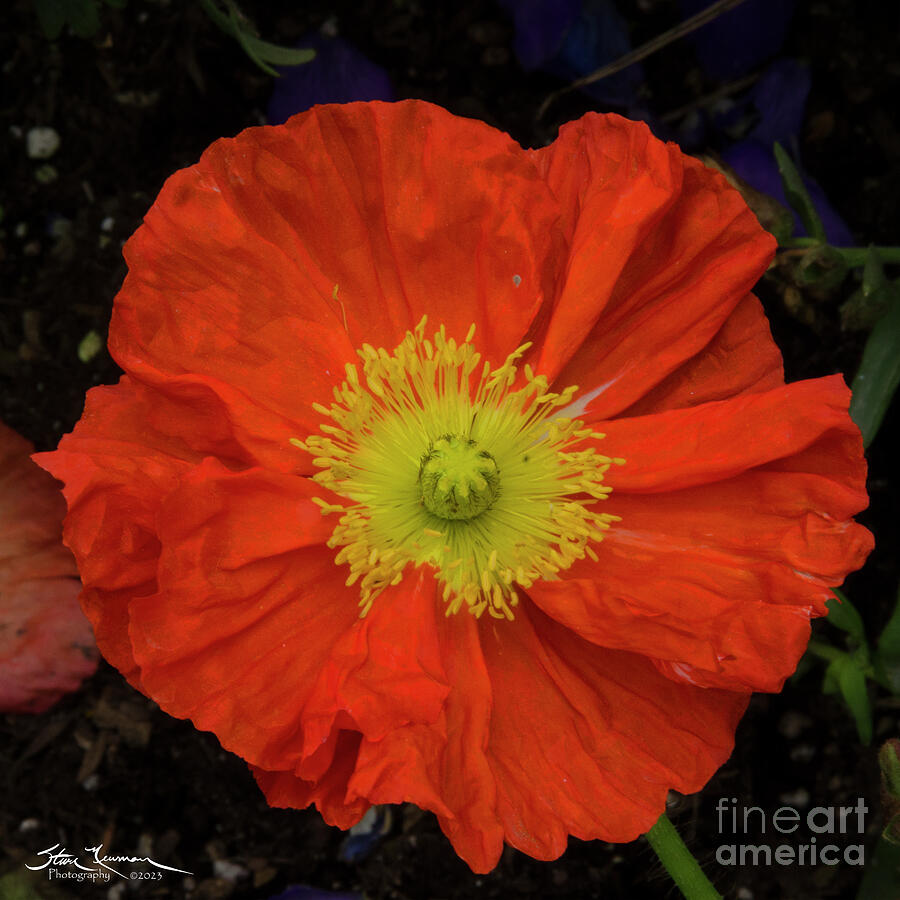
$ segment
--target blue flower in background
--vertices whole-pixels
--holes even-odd
[[[339,37],[331,37],[316,31],[297,42],[296,47],[310,47],[316,50],[316,57],[307,64],[280,68],[281,77],[276,80],[267,111],[268,123],[274,125],[281,124],[291,116],[317,104],[375,100],[391,101],[396,98],[386,71],[368,59],[354,47]]]
[[[575,80],[617,59],[632,49],[627,27],[612,0],[499,0],[501,6],[512,15],[515,29],[514,48],[521,65],[527,71],[539,69],[567,81]],[[615,75],[585,87],[584,91],[601,102],[629,107],[635,102],[636,92],[643,79],[642,69],[638,63]]]
[[[854,242],[849,228],[832,206],[821,187],[812,179],[803,173],[795,150],[804,119],[806,103],[811,85],[809,68],[794,59],[784,59],[775,62],[765,71],[747,97],[759,118],[746,138],[725,149],[721,154],[723,159],[739,176],[753,187],[787,205],[782,183],[772,148],[773,143],[777,141],[793,152],[805,184],[824,226],[828,242],[835,246],[851,246]],[[795,235],[807,235],[798,217],[794,213]]]
[[[300,885],[292,885],[282,892],[269,898],[269,900],[364,900],[363,895],[356,892],[337,892]]]
[[[794,10],[794,0],[746,0],[741,5],[721,15],[692,34],[688,39],[693,43],[698,62],[709,77],[725,80],[740,77],[777,54],[784,43]],[[709,6],[712,0],[678,0],[684,18],[691,17]]]

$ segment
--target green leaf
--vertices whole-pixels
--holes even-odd
[[[854,719],[859,737],[862,743],[867,745],[871,743],[873,732],[872,712],[868,694],[865,673],[850,656],[845,656],[830,663],[826,671],[826,679],[835,683]]]
[[[868,446],[875,437],[900,381],[900,291],[885,278],[879,255],[875,248],[869,248],[863,278],[863,290],[871,293],[879,291],[889,291],[889,305],[886,313],[875,325],[866,343],[860,367],[851,385],[853,395],[850,406],[850,414],[862,432],[864,445]]]
[[[227,9],[227,14],[221,10],[214,0],[200,0],[201,5],[211,20],[223,31],[236,39],[250,59],[265,72],[275,77],[280,75],[271,65],[298,65],[311,61],[315,56],[315,51],[307,48],[298,49],[279,46],[260,39],[254,35],[244,26],[240,12],[233,0],[223,0]]]
[[[898,742],[895,738],[884,742],[878,754],[879,766],[881,770],[883,792],[893,801],[900,800],[900,758],[898,758]]]
[[[900,591],[893,611],[878,640],[877,648],[874,655],[874,665],[881,678],[895,695],[900,694]]]
[[[308,48],[289,48],[267,42],[245,33],[245,41],[253,50],[255,54],[265,61],[274,65],[299,65],[307,63],[315,57],[315,50]]]
[[[49,40],[55,40],[59,37],[66,22],[66,0],[34,0],[34,8],[44,35]]]
[[[867,856],[860,886],[855,900],[897,900],[897,873],[900,868],[900,847],[896,846],[883,838],[877,841],[871,856]]]
[[[35,10],[45,36],[51,40],[56,40],[60,35],[64,27],[68,24],[76,35],[83,38],[91,38],[95,36],[100,27],[97,0],[34,0]]]
[[[792,208],[796,211],[810,236],[822,243],[826,243],[826,237],[824,227],[794,162],[777,141],[774,145],[774,152],[787,199]]]
[[[832,290],[840,285],[844,281],[849,268],[841,254],[836,250],[826,244],[821,244],[812,247],[803,254],[795,271],[797,280],[802,285],[816,286],[826,290]]]
[[[833,592],[835,596],[831,597],[826,603],[828,611],[828,623],[846,632],[860,644],[866,646],[866,640],[863,622],[859,613],[850,601],[841,591],[834,588]]]
[[[98,6],[96,0],[68,0],[67,4],[68,8],[67,17],[72,30],[77,36],[87,39],[94,37],[100,29],[100,23]]]

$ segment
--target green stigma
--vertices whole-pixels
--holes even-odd
[[[492,506],[500,491],[499,474],[495,460],[490,453],[479,449],[477,442],[459,435],[445,434],[433,442],[420,464],[418,479],[422,503],[430,513],[444,520],[471,520]]]

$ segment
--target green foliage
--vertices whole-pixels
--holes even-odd
[[[886,278],[879,252],[873,246],[868,252],[863,274],[863,295],[875,298],[885,305],[886,311],[874,326],[865,346],[860,367],[852,383],[853,396],[850,409],[851,415],[862,432],[864,443],[867,447],[875,437],[900,381],[900,289]]]
[[[794,162],[777,141],[774,145],[774,152],[788,202],[798,214],[806,230],[815,241],[822,244],[826,243],[826,237],[824,227]]]
[[[873,719],[867,681],[874,673],[862,618],[851,602],[839,591],[835,591],[835,596],[826,603],[829,611],[828,621],[847,635],[848,650],[844,650],[818,641],[811,641],[809,647],[810,653],[827,661],[822,690],[826,694],[839,694],[854,720],[861,744],[870,744],[873,736]]]
[[[198,0],[201,6],[212,21],[224,32],[235,39],[254,63],[265,72],[276,77],[280,74],[272,67],[305,64],[315,57],[315,50],[288,48],[262,40],[256,34],[247,18],[240,10],[234,0]],[[55,40],[60,36],[67,25],[76,36],[88,39],[93,38],[100,29],[100,13],[101,3],[117,8],[123,8],[128,0],[33,0],[35,11],[43,31],[48,39]]]
[[[829,599],[826,604],[828,611],[828,622],[834,626],[844,631],[861,646],[866,646],[866,640],[863,622],[859,613],[847,597],[839,590],[835,589],[833,592],[835,596]]]
[[[874,661],[875,670],[879,681],[883,683],[893,694],[900,696],[900,591],[892,614],[880,636]]]
[[[284,47],[264,41],[257,37],[246,18],[241,12],[234,0],[200,0],[200,4],[211,20],[224,32],[237,40],[251,60],[262,70],[276,78],[279,73],[272,67],[276,65],[299,65],[311,61],[315,56],[315,51],[311,49],[297,49]]]
[[[34,0],[34,8],[45,36],[50,40],[56,40],[67,24],[73,33],[80,37],[87,39],[93,38],[100,29],[100,0]],[[125,6],[126,0],[101,0],[112,7],[121,8]]]
[[[862,268],[861,286],[841,308],[842,320],[847,327],[872,327],[858,371],[852,383],[851,415],[861,431],[865,446],[869,446],[876,434],[900,382],[900,282],[889,280],[884,269],[885,264],[900,263],[900,247],[833,247],[828,244],[823,225],[795,164],[786,151],[776,142],[773,147],[787,200],[811,236],[803,239],[779,236],[779,247],[792,256],[800,254],[799,261],[792,265],[792,275],[797,285],[828,292],[840,286],[850,269]]]
[[[827,665],[823,685],[823,692],[827,694],[840,693],[855,722],[860,742],[866,745],[870,745],[873,734],[873,720],[867,685],[866,672],[862,664],[863,660],[851,654],[841,654]]]
[[[872,681],[895,696],[900,696],[900,593],[893,612],[878,641],[877,647],[873,652],[867,640],[862,619],[857,609],[841,591],[835,590],[835,596],[828,601],[828,622],[846,634],[847,650],[816,640],[810,642],[809,653],[827,662],[823,683],[823,693],[840,695],[855,721],[860,742],[870,744],[873,734],[873,719],[867,681]],[[897,785],[900,786],[900,763],[897,767]]]

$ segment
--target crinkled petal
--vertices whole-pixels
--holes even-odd
[[[483,623],[466,614],[439,618],[437,631],[450,690],[438,721],[430,725],[412,725],[390,732],[380,742],[362,741],[355,772],[349,784],[348,798],[363,796],[373,803],[412,802],[437,814],[442,830],[448,835],[457,853],[477,871],[489,871],[496,863],[503,849],[503,830],[496,813],[497,784],[484,751],[489,739],[491,714],[496,699],[480,646],[480,634]]]
[[[496,701],[492,711],[490,737],[486,752],[497,783],[499,816],[508,843],[539,859],[554,859],[565,850],[567,834],[584,839],[629,842],[650,829],[664,809],[668,789],[690,792],[700,789],[731,753],[735,728],[750,695],[698,688],[661,677],[649,661],[633,654],[601,651],[528,604],[521,605],[513,629],[482,632],[482,647]]]
[[[359,821],[371,804],[367,799],[359,797],[346,802],[347,785],[355,766],[361,734],[350,730],[342,730],[338,734],[330,764],[317,781],[306,781],[284,771],[271,771],[251,766],[254,775],[270,806],[281,808],[303,809],[314,802],[327,824],[343,829],[349,829]]]
[[[589,409],[583,420],[607,436],[596,444],[607,455],[626,459],[624,464],[611,467],[605,479],[615,492],[647,494],[673,490],[727,479],[750,469],[798,454],[825,437],[840,444],[841,453],[832,454],[830,442],[826,450],[812,455],[820,466],[831,472],[837,482],[857,485],[865,470],[859,431],[847,414],[850,395],[840,375],[796,383],[694,407],[607,421],[596,421]]]
[[[777,691],[793,670],[809,639],[809,616],[824,615],[830,589],[862,565],[872,546],[872,535],[850,518],[866,506],[865,469],[859,433],[845,413],[847,394],[836,378],[804,383],[810,390],[792,392],[804,411],[789,444],[767,435],[761,443],[768,450],[755,458],[756,467],[737,475],[727,468],[721,481],[648,495],[642,482],[629,494],[627,484],[612,493],[603,510],[621,517],[596,548],[597,561],[583,560],[562,574],[562,580],[538,582],[528,592],[544,611],[590,641],[659,659],[667,673],[695,684],[742,690]],[[723,432],[748,435],[755,431],[754,419],[730,426],[724,410],[716,419]],[[656,435],[670,446],[677,432],[661,426]],[[655,484],[666,485],[666,476],[680,470],[676,463],[670,472],[657,472]],[[756,411],[765,415],[768,405],[763,401]],[[835,406],[821,404],[824,393]],[[732,407],[737,400],[712,406]],[[704,442],[687,437],[693,446]],[[733,448],[729,459],[739,459]]]
[[[213,392],[227,398],[228,413],[245,428],[255,428],[260,442],[282,433],[286,419],[308,432],[318,425],[310,404],[326,401],[363,342],[392,349],[426,312],[459,341],[476,322],[481,352],[498,363],[519,343],[545,296],[554,290],[556,272],[547,262],[558,258],[557,209],[552,195],[526,153],[507,136],[480,122],[460,119],[428,103],[411,101],[316,107],[277,128],[254,128],[212,144],[197,165],[173,174],[125,251],[130,271],[116,302],[110,333],[110,352],[128,373],[158,385],[162,375],[202,377],[221,383]]]
[[[587,116],[562,128],[556,142],[533,155],[561,204],[563,231],[570,245],[567,267],[545,334],[541,334],[536,369],[564,384],[578,384],[588,401],[602,394],[597,416],[611,416],[620,413],[711,341],[729,315],[763,273],[774,251],[774,240],[760,226],[740,196],[722,177],[652,136],[646,127],[614,116]]]
[[[196,450],[166,429],[167,422],[189,420],[190,408],[174,410],[163,398],[155,396],[126,376],[114,387],[97,387],[88,392],[83,417],[71,434],[64,436],[56,452],[35,454],[36,462],[65,484],[63,490],[69,511],[64,523],[64,540],[75,556],[85,589],[80,600],[92,624],[100,651],[138,688],[140,680],[128,635],[129,603],[132,597],[154,593],[159,550],[155,518],[162,498],[177,485],[178,479],[201,459]],[[214,432],[209,438],[212,443],[220,441]]]
[[[769,326],[762,307],[756,297],[750,294],[739,303],[709,343],[621,414],[624,418],[695,406],[714,401],[729,399],[745,393],[759,393],[784,385],[781,354],[771,337]],[[598,400],[592,410],[594,414],[602,401]]]
[[[515,622],[486,628],[464,617],[449,620],[442,632],[445,664],[452,686],[437,726],[411,725],[391,733],[378,743],[362,741],[347,800],[362,796],[374,803],[410,801],[434,811],[457,852],[477,873],[491,870],[499,858],[503,840],[539,859],[553,859],[564,851],[569,833],[588,840],[630,841],[650,828],[663,810],[668,789],[697,791],[730,754],[734,729],[750,694],[701,689],[665,678],[647,658],[595,647],[526,603],[518,608]]]
[[[160,551],[157,593],[131,601],[130,635],[144,688],[172,715],[191,718],[198,727],[215,732],[224,746],[264,769],[287,768],[300,755],[312,755],[329,735],[336,718],[376,737],[397,724],[436,719],[446,690],[428,622],[437,614],[433,594],[420,590],[414,576],[384,593],[365,620],[359,620],[358,592],[343,585],[346,574],[323,544],[334,525],[310,499],[323,491],[308,479],[258,470],[233,473],[210,458],[186,476],[164,500],[157,514]]]

